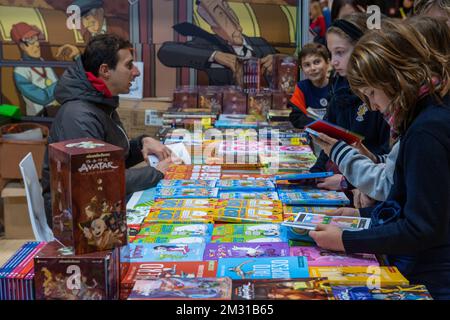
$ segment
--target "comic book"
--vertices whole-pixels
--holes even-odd
[[[213,236],[223,236],[227,235],[240,236],[261,236],[278,237],[281,233],[279,224],[274,224],[271,223],[267,224],[215,224],[213,230]]]
[[[228,207],[224,208],[217,209],[213,214],[213,218],[215,222],[236,222],[249,223],[254,222],[266,223],[268,222],[279,223],[283,221],[283,216],[282,209],[278,208],[269,208],[265,207],[259,208],[249,208]]]
[[[288,279],[293,278],[305,278],[309,277],[309,274],[306,257],[287,257],[253,258],[223,258],[218,260],[218,277],[229,277],[232,279],[269,279],[284,278]]]
[[[299,187],[295,189],[279,189],[278,192],[279,199],[286,205],[302,205],[306,206],[310,205],[321,206],[342,206],[350,204],[349,200],[343,192],[321,190],[313,188],[303,187]]]
[[[233,258],[256,257],[276,257],[289,256],[289,247],[287,243],[210,243],[206,245],[204,256],[203,259],[206,260],[217,260],[221,258]]]
[[[156,199],[162,199],[195,198],[217,198],[218,194],[218,188],[158,188],[157,190]]]
[[[178,261],[200,261],[202,260],[205,247],[205,243],[189,243],[183,244],[179,243],[173,244],[135,244],[133,243],[121,248],[121,262],[125,263],[142,262]]]
[[[152,207],[153,210],[158,209],[173,209],[185,208],[208,209],[213,209],[216,207],[217,199],[161,199],[156,201],[155,201]]]
[[[282,209],[282,202],[278,200],[272,200],[250,199],[219,199],[216,203],[216,208],[228,208],[232,207],[237,208],[262,208],[270,210],[271,209]]]
[[[213,223],[213,216],[217,214],[215,209],[208,209],[186,208],[172,209],[152,209],[147,216],[144,221],[146,223]]]
[[[214,188],[216,184],[216,181],[206,180],[162,180],[157,184],[157,188]]]
[[[219,198],[222,199],[252,199],[271,200],[279,200],[279,197],[277,192],[231,192],[221,191],[219,194]]]
[[[244,192],[253,191],[275,191],[275,186],[273,182],[269,180],[219,180],[216,187],[220,189],[220,191],[246,191]]]
[[[422,285],[397,285],[395,286],[385,286],[371,289],[365,286],[358,287],[354,286],[332,286],[332,291],[335,299],[338,300],[433,300],[426,287]]]
[[[150,236],[142,235],[138,235],[133,238],[133,243],[140,243],[138,244],[147,243],[202,243],[206,243],[210,242],[211,236],[204,236],[196,235],[198,236],[176,235],[158,235]]]
[[[379,285],[383,286],[388,285],[409,285],[409,281],[400,273],[396,267],[362,266],[355,266],[351,267],[309,267],[310,271],[311,277],[327,277],[331,285],[350,285],[354,286]]]
[[[213,224],[155,224],[147,223],[142,226],[138,235],[143,236],[161,236],[165,235],[172,236],[211,236],[213,231]]]
[[[326,278],[300,278],[298,279],[263,279],[233,280],[232,300],[236,300],[333,300],[333,295],[328,285]]]
[[[155,300],[159,299],[166,300],[191,300],[195,299],[208,300],[231,300],[231,279],[227,278],[158,278],[160,279],[146,280],[137,280],[129,296],[129,300]]]
[[[254,235],[218,235],[214,236],[214,234],[211,239],[211,243],[245,243],[268,242],[284,242],[287,240],[286,239],[280,236],[276,236]]]
[[[128,270],[121,280],[120,285],[120,296],[121,300],[127,299],[137,279],[138,280],[146,280],[151,279],[173,277],[184,278],[215,277],[217,270],[217,262],[212,260],[210,261],[192,261],[162,262],[129,263]]]
[[[333,266],[337,267],[352,266],[378,266],[379,264],[374,254],[358,254],[348,255],[344,253],[338,252],[330,251],[317,247],[290,247],[290,256],[304,256],[308,259],[308,264],[310,267],[315,266]]]

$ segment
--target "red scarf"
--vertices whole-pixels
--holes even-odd
[[[110,91],[107,86],[103,80],[97,77],[92,73],[90,72],[86,72],[86,75],[89,81],[95,89],[101,93],[107,98],[111,98],[113,97]]]

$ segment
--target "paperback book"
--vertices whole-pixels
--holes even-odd
[[[213,231],[213,224],[143,224],[140,230],[139,235],[144,236],[161,236],[165,235],[170,236],[211,236]]]
[[[234,258],[257,257],[280,257],[289,256],[289,247],[287,243],[210,243],[206,245],[203,260],[217,260],[221,258]]]
[[[222,199],[251,199],[270,200],[279,200],[279,197],[277,192],[231,192],[221,191],[219,194],[219,198]]]
[[[222,191],[275,191],[275,186],[273,182],[269,180],[218,180],[217,183],[217,187]]]
[[[335,299],[338,300],[433,300],[426,287],[422,285],[398,285],[396,286],[385,286],[371,289],[365,286],[332,286],[332,291]]]
[[[326,206],[342,206],[350,204],[349,200],[343,192],[321,190],[313,188],[302,187],[297,189],[285,189],[287,190],[279,189],[278,192],[279,198],[284,204],[289,205],[302,205],[309,206],[307,205]]]
[[[380,266],[374,254],[357,254],[349,255],[340,252],[330,251],[317,247],[309,247],[290,247],[290,256],[302,256],[306,257],[308,261],[308,265],[311,267],[316,266],[333,266],[337,267],[352,266]]]
[[[216,181],[206,180],[162,180],[158,183],[157,188],[214,188],[216,184]]]
[[[121,262],[124,263],[149,262],[172,261],[202,261],[205,247],[205,243],[189,243],[183,244],[179,243],[173,244],[135,244],[133,243],[121,248]]]
[[[157,189],[156,199],[168,199],[189,198],[217,198],[218,194],[218,188],[194,188],[161,188]]]
[[[152,209],[147,216],[144,221],[146,223],[209,223],[213,223],[213,216],[216,215],[215,209],[179,208],[181,209]]]
[[[283,216],[282,209],[278,208],[249,208],[227,207],[225,208],[221,208],[217,210],[213,214],[213,218],[215,222],[234,222],[249,223],[253,222],[268,223],[266,222],[281,223],[283,220]]]

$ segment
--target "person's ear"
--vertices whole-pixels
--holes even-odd
[[[105,63],[100,65],[98,75],[99,73],[99,78],[102,78],[109,81],[110,75],[111,77],[110,70],[109,66]]]

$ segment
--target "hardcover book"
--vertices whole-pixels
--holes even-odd
[[[275,191],[275,186],[273,182],[269,180],[219,180],[216,187],[220,189],[220,191],[246,191],[244,192],[253,191]]]
[[[350,204],[350,202],[346,196],[343,192],[329,191],[321,190],[313,188],[304,187],[300,188],[294,189],[278,190],[279,199],[286,205],[300,205],[335,206],[341,206]]]
[[[165,235],[172,236],[211,236],[213,231],[213,224],[143,224],[140,230],[139,235],[148,236],[161,236]]]
[[[128,300],[151,300],[155,299],[170,300],[195,300],[201,299],[216,300],[229,300],[231,297],[231,279],[222,277],[224,278],[164,278],[149,280],[137,280],[129,296]]]
[[[355,143],[359,143],[365,138],[358,134],[352,132],[348,130],[323,120],[317,120],[312,123],[307,125],[306,127],[318,132],[323,133],[333,138],[338,140],[342,140],[351,145]]]
[[[157,188],[214,188],[216,183],[216,181],[206,180],[162,180],[158,183]]]
[[[189,198],[217,198],[218,194],[218,188],[158,188],[156,198],[159,199],[168,199]]]
[[[255,280],[251,279],[245,280],[233,280],[232,300],[237,300],[333,300],[333,295],[328,285],[326,278],[301,278],[297,279],[262,279]]]
[[[283,221],[282,209],[278,208],[247,208],[229,207],[217,209],[213,216],[214,221],[219,222],[240,222],[244,223],[267,222],[279,223]]]
[[[399,285],[395,286],[386,286],[371,289],[364,286],[359,287],[351,286],[332,286],[332,291],[336,300],[433,300],[426,287],[422,285]]]
[[[287,243],[211,243],[206,245],[205,251],[203,259],[206,260],[217,260],[221,258],[234,258],[257,257],[278,257],[289,256],[289,247]]]
[[[215,224],[213,231],[213,236],[218,236],[231,235],[238,236],[236,235],[255,236],[276,236],[274,237],[280,236],[281,233],[279,224],[267,223],[269,224]]]
[[[271,200],[279,200],[279,197],[277,192],[231,192],[221,191],[219,194],[219,198],[222,199],[252,199]]]
[[[172,209],[152,209],[147,216],[144,221],[146,223],[213,223],[213,217],[216,213],[216,209],[186,208]]]
[[[182,243],[170,244],[135,244],[133,243],[121,248],[121,263],[146,262],[175,261],[200,261],[202,260],[205,247],[205,244],[194,243],[180,244]]]
[[[185,208],[206,209],[213,209],[216,207],[217,199],[161,199],[154,202],[152,209],[174,209]]]
[[[308,261],[308,265],[311,267],[316,266],[333,266],[337,267],[352,266],[378,266],[379,264],[374,254],[358,254],[348,255],[344,253],[338,252],[330,251],[317,247],[290,247],[290,256],[302,256],[306,257]]]
[[[218,277],[229,277],[232,279],[276,279],[305,278],[309,277],[309,273],[306,258],[302,257],[274,257],[270,258],[223,258],[218,260]]]

